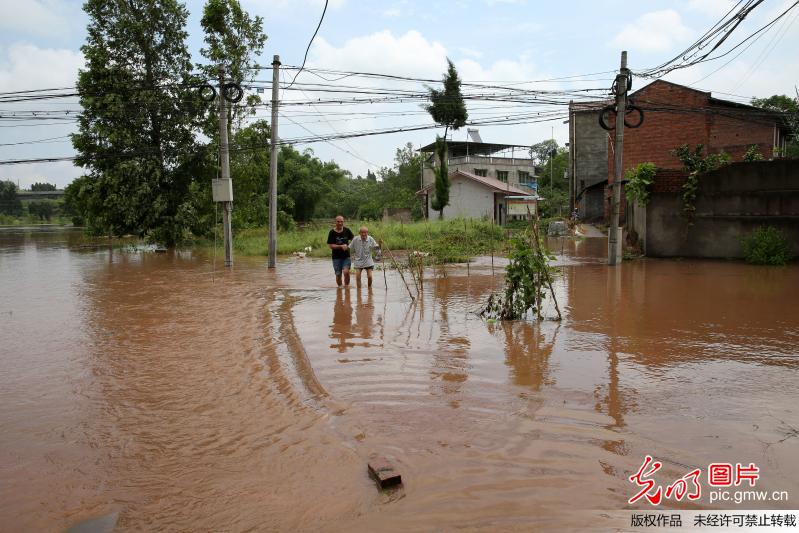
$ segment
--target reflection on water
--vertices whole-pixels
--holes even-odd
[[[726,262],[645,260],[610,269],[600,260],[607,244],[601,239],[563,242],[562,274],[556,285],[565,320],[486,324],[473,313],[501,283],[486,260],[428,275],[421,298],[411,303],[397,275],[389,273],[389,288],[337,289],[330,281],[328,261],[282,260],[276,272],[267,272],[262,261],[239,259],[234,272],[215,271],[209,258],[193,252],[158,254],[81,247],[83,241],[73,233],[0,232],[0,523],[7,530],[58,530],[93,517],[118,513],[120,530],[415,530],[473,528],[489,530],[578,529],[597,524],[601,512],[624,509],[632,487],[626,479],[649,453],[664,461],[664,479],[684,474],[685,465],[753,461],[761,467],[761,487],[799,494],[797,390],[799,267],[766,269]],[[373,452],[392,458],[406,482],[400,497],[378,493],[366,475],[365,462]],[[593,510],[587,518],[573,509]]]

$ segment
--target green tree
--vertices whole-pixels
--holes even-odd
[[[454,64],[447,57],[448,69],[443,79],[443,90],[428,88],[431,102],[425,108],[436,123],[445,128],[443,138],[436,137],[436,153],[439,160],[439,164],[436,170],[435,189],[435,195],[431,204],[434,210],[439,211],[439,217],[443,219],[443,210],[449,203],[449,196],[450,182],[448,174],[446,137],[449,128],[456,130],[465,125],[468,118],[468,114],[461,91],[461,82]]]
[[[313,151],[309,149],[299,152],[291,146],[283,146],[279,152],[278,169],[278,193],[286,195],[292,199],[294,204],[293,218],[299,222],[309,221],[315,214],[317,205],[324,196],[330,195],[336,184],[349,177],[349,172],[341,169],[335,162],[323,162],[314,156]]]
[[[0,213],[13,216],[22,216],[22,205],[17,194],[17,186],[11,181],[5,180],[0,182]]]
[[[568,180],[563,178],[568,167],[568,149],[560,147],[555,139],[547,139],[531,146],[531,157],[536,161],[538,174],[537,183],[539,195],[544,198],[539,204],[542,216],[549,217],[562,216],[568,212],[569,193],[568,188]]]
[[[41,183],[37,182],[32,184],[30,188],[31,191],[53,191],[57,190],[56,186],[52,184],[44,182]]]
[[[263,31],[263,19],[259,16],[252,17],[242,9],[238,0],[208,0],[204,7],[201,25],[205,34],[206,47],[200,48],[201,55],[209,61],[210,65],[197,65],[209,79],[219,79],[219,65],[224,66],[226,79],[240,83],[252,80],[257,72],[258,64],[256,58],[262,51],[267,38]],[[261,104],[261,99],[256,95],[249,95],[245,101],[245,105],[228,106],[229,119],[228,124],[231,131],[235,125],[240,129],[245,115],[253,113],[256,105]],[[211,120],[210,129],[211,136],[215,137],[218,133],[214,128],[216,123]]]
[[[799,92],[797,92],[797,98],[792,98],[786,95],[773,95],[767,98],[760,99],[754,98],[751,102],[753,106],[776,112],[782,113],[790,132],[783,156],[790,158],[799,158]]]
[[[797,100],[786,95],[773,95],[769,97],[760,99],[754,97],[751,102],[753,106],[774,111],[794,114],[799,113],[799,103]]]
[[[535,160],[538,165],[543,166],[550,158],[553,154],[554,151],[556,154],[559,147],[557,141],[554,139],[549,139],[533,144],[530,148],[530,152],[531,158]]]
[[[85,178],[91,183],[81,182],[78,207],[86,209],[82,214],[93,231],[113,234],[130,233],[149,236],[170,245],[181,239],[186,231],[184,207],[192,179],[203,164],[203,155],[197,148],[193,126],[205,111],[194,90],[199,81],[190,74],[192,69],[185,28],[188,12],[177,0],[147,0],[125,1],[87,0],[83,7],[89,18],[86,43],[81,47],[87,66],[79,71],[77,86],[83,111],[79,118],[78,131],[72,138],[77,153],[76,164],[89,170]]]
[[[46,199],[42,200],[28,202],[28,211],[31,216],[36,216],[42,221],[51,221],[53,215],[56,211],[56,202]]]

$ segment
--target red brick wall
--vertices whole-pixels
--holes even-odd
[[[625,170],[644,162],[653,162],[657,167],[665,169],[682,169],[682,163],[670,152],[685,143],[693,147],[700,143],[705,145],[710,153],[715,153],[724,150],[732,156],[734,161],[740,161],[748,146],[757,143],[765,159],[771,157],[772,150],[774,125],[763,121],[762,116],[747,116],[748,110],[713,106],[709,102],[709,94],[661,81],[657,81],[632,95],[633,102],[644,110],[644,124],[639,128],[625,128],[623,166]],[[610,133],[608,156],[608,171],[609,183],[613,183],[614,173],[613,132]]]
[[[757,144],[761,154],[767,159],[772,157],[774,129],[774,123],[764,123],[761,117],[757,117],[753,120],[747,120],[739,110],[720,109],[720,114],[714,115],[710,133],[710,151],[715,153],[724,151],[731,155],[734,161],[741,161],[748,147],[753,144]]]
[[[684,170],[678,169],[658,169],[652,187],[652,193],[675,193],[682,192],[682,187],[686,180],[687,176]]]

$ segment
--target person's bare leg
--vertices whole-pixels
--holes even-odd
[[[341,274],[336,274],[336,278],[337,286],[340,287],[342,286],[342,278]]]
[[[361,274],[363,269],[356,269],[356,275],[355,273],[356,279],[356,284],[357,288],[361,288]]]
[[[369,288],[373,287],[372,286],[372,269],[367,269],[367,283]],[[359,284],[360,282],[360,277],[359,279]]]
[[[350,282],[350,272],[349,268],[344,268],[343,271],[344,284],[345,286],[349,286]]]

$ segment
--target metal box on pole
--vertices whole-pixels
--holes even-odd
[[[212,197],[214,202],[233,202],[232,178],[229,178],[212,179]]]

